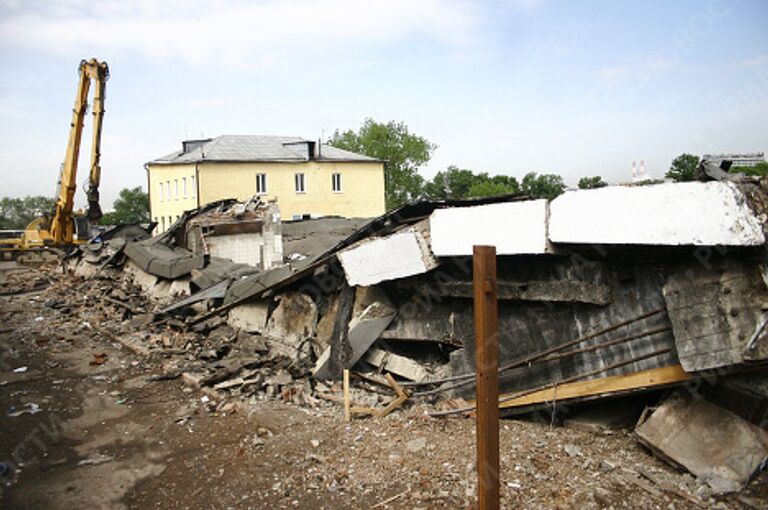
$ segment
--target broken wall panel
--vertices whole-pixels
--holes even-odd
[[[681,364],[687,371],[698,371],[730,366],[741,363],[768,359],[768,328],[759,329],[767,315],[765,311],[768,307],[768,292],[758,264],[747,259],[725,259],[717,261],[710,260],[707,264],[693,263],[681,267],[671,275],[663,290],[674,332],[676,345]]]
[[[432,251],[437,257],[460,256],[471,256],[473,245],[495,245],[497,255],[542,254],[552,251],[548,245],[547,232],[548,199],[533,200],[441,209],[435,210],[430,217],[430,231]]]
[[[429,246],[421,229],[416,227],[410,227],[389,236],[365,241],[358,245],[340,252],[338,256],[344,270],[348,283],[353,286],[370,286],[385,281],[397,279],[424,273],[436,267],[438,263],[430,251]]]
[[[765,236],[759,219],[747,204],[745,196],[734,184],[727,182],[672,183],[644,186],[612,186],[590,190],[568,191],[550,203],[549,238],[553,243],[596,244],[636,244],[676,246],[686,245],[737,246],[757,246],[765,243]]]
[[[504,392],[514,392],[544,385],[603,370],[598,377],[626,374],[678,364],[670,323],[664,312],[665,304],[661,289],[664,283],[664,275],[653,265],[627,265],[616,272],[621,278],[615,277],[611,283],[613,299],[609,305],[599,306],[574,303],[499,302],[499,362],[502,366],[630,320],[639,318],[652,312],[659,312],[601,335],[584,340],[567,349],[584,351],[543,362],[503,372],[500,376],[500,389]],[[474,373],[474,336],[468,335],[464,342],[464,347],[451,353],[451,372],[455,375]],[[475,390],[473,385],[462,388],[460,395],[469,395]],[[460,320],[472,323],[471,307]],[[592,350],[590,348],[622,339],[628,340]],[[624,363],[621,367],[610,367]]]

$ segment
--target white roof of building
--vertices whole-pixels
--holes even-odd
[[[191,163],[207,161],[214,162],[248,162],[252,161],[281,162],[296,162],[308,160],[306,144],[315,143],[315,160],[320,161],[331,161],[380,162],[381,160],[334,147],[326,144],[319,145],[314,142],[299,137],[285,136],[243,135],[223,135],[212,139],[186,142],[188,151],[180,150],[156,159],[149,163],[154,164],[166,164]]]

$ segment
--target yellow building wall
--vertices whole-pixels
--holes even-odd
[[[198,163],[200,205],[226,198],[246,200],[256,195],[256,174],[266,174],[268,193],[261,195],[264,200],[276,199],[283,220],[288,220],[299,215],[357,217],[377,217],[385,212],[383,163],[374,162],[325,162],[310,161],[293,163],[266,162],[224,163]],[[197,198],[159,199],[159,182],[170,182],[173,189],[175,180],[187,177],[189,187],[189,178],[195,174],[195,164],[177,165],[149,165],[149,185],[152,191],[150,199],[152,219],[166,217],[166,229],[169,215],[174,219],[184,211],[197,206]],[[305,193],[295,191],[295,173],[304,173]],[[336,173],[342,174],[342,192],[333,192],[332,175]],[[162,223],[157,231],[163,231]]]
[[[198,206],[197,195],[197,187],[194,164],[177,164],[175,165],[150,165],[148,182],[149,190],[151,219],[159,224],[154,233],[159,233],[168,229],[184,211],[194,209]]]

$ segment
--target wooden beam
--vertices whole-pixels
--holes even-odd
[[[478,485],[478,510],[498,510],[500,502],[499,475],[499,415],[498,398],[499,394],[498,347],[498,314],[496,268],[496,251],[494,246],[473,246],[473,276],[475,335],[477,414],[476,430]]]
[[[671,366],[658,368],[622,375],[604,377],[582,381],[571,382],[537,391],[514,399],[504,401],[499,404],[499,408],[511,408],[548,402],[555,400],[561,401],[576,398],[593,396],[643,388],[683,382],[692,379],[692,375],[684,371],[679,364]]]
[[[349,387],[350,380],[349,379],[349,370],[344,368],[343,373],[343,392],[344,414],[344,422],[351,422],[350,400]]]
[[[349,325],[352,316],[355,293],[353,288],[345,284],[340,290],[339,303],[330,340],[330,356],[328,364],[328,374],[336,381],[347,363],[348,358],[351,353],[351,348],[348,341]]]

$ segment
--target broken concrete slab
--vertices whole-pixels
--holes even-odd
[[[191,272],[191,280],[194,285],[201,289],[206,289],[225,280],[230,281],[235,281],[245,276],[260,272],[258,268],[245,264],[241,264],[230,261],[231,260],[211,256],[208,263],[203,269],[193,269]]]
[[[639,186],[611,186],[598,189],[569,191],[558,197],[550,203],[549,240],[555,243],[592,244],[618,244],[680,246],[686,245],[707,246],[758,246],[766,242],[760,220],[748,205],[745,197],[735,184],[727,182],[690,182]]]
[[[353,318],[349,325],[348,343],[351,351],[346,358],[345,368],[351,368],[366,352],[393,320],[396,313],[394,309],[387,304],[376,302],[369,306],[357,317]],[[314,377],[320,379],[329,379],[335,375],[330,373],[329,366],[331,350],[329,346],[318,359],[313,372]]]
[[[287,292],[276,298],[278,305],[269,318],[264,331],[264,335],[272,339],[282,352],[289,357],[295,357],[298,350],[305,340],[315,337],[316,332],[317,314],[317,307],[313,300],[307,295],[299,292]]]
[[[611,286],[590,282],[583,282],[564,279],[548,281],[521,281],[517,282],[497,280],[497,299],[502,300],[555,302],[571,302],[604,305],[611,304]],[[435,290],[441,295],[471,299],[473,295],[473,283],[466,281],[448,281]]]
[[[462,207],[447,208],[435,210],[430,217],[430,232],[432,252],[439,257],[472,255],[473,245],[495,245],[497,255],[542,254],[552,252],[547,235],[548,200],[542,199]]]
[[[203,255],[194,254],[182,248],[165,245],[156,238],[144,241],[127,243],[124,250],[125,255],[139,267],[146,272],[163,278],[174,279],[188,274],[194,269],[200,269],[204,267],[204,259]]]
[[[399,355],[382,349],[372,348],[367,351],[363,359],[372,365],[385,371],[390,372],[407,379],[418,382],[430,379],[431,373],[425,369],[423,365],[416,361],[405,356]]]
[[[149,293],[157,283],[159,279],[157,276],[150,274],[146,272],[130,260],[127,260],[124,266],[124,271],[131,276],[135,284],[139,286],[144,293]]]
[[[637,436],[642,443],[666,460],[682,466],[708,485],[717,493],[726,493],[740,490],[749,480],[768,460],[768,432],[755,426],[724,409],[689,393],[677,392],[661,404],[636,430]]]
[[[675,338],[675,344],[680,362],[686,371],[698,371],[729,366],[746,362],[768,359],[768,330],[763,326],[768,306],[768,290],[759,267],[752,261],[728,259],[681,267],[670,276],[663,290]]]
[[[365,241],[349,249],[342,251],[337,255],[343,267],[348,283],[353,286],[369,286],[382,282],[406,277],[424,273],[436,267],[438,263],[429,249],[429,245],[421,228],[410,227],[389,236]]]
[[[227,323],[233,327],[251,333],[264,333],[266,328],[269,309],[269,300],[257,302],[241,304],[229,310],[227,317]]]
[[[193,294],[187,298],[177,302],[160,311],[159,313],[167,313],[210,299],[223,299],[230,282],[228,280],[224,280],[206,289]]]

